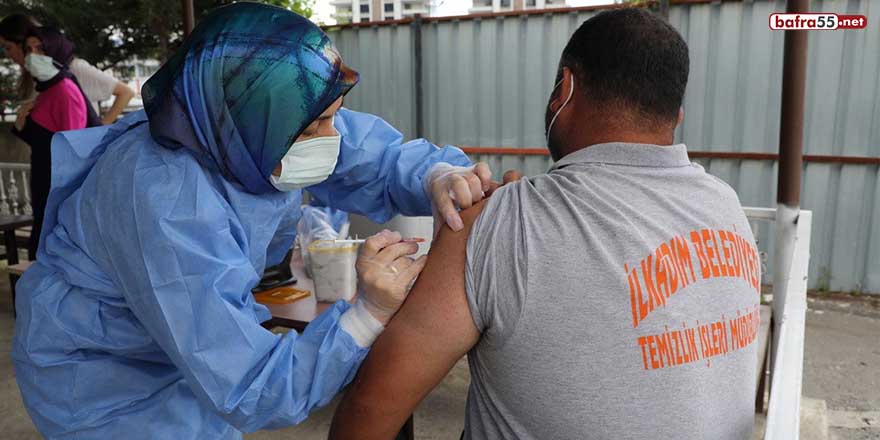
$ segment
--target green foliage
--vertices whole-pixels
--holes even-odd
[[[102,68],[108,68],[135,56],[164,58],[164,54],[180,29],[181,23],[180,0],[0,0],[0,14],[21,13],[29,14],[43,24],[58,26],[77,44],[77,55]]]
[[[818,278],[816,282],[817,290],[820,292],[828,292],[830,289],[831,272],[829,266],[822,266],[819,271],[820,273]]]
[[[181,0],[0,0],[0,16],[16,13],[25,13],[34,17],[42,23],[61,27],[77,45],[77,55],[103,69],[113,67],[124,61],[136,57],[164,60],[182,42],[183,30]],[[264,0],[264,2],[289,9],[308,17],[312,14],[313,0]],[[217,7],[233,3],[235,0],[194,0],[195,15],[197,21],[209,11]]]
[[[32,16],[41,24],[56,26],[63,30],[76,45],[76,55],[102,69],[115,68],[125,78],[133,73],[120,66],[122,62],[136,58],[165,60],[181,43],[183,35],[182,0],[0,0],[0,17],[15,13],[22,13]],[[14,107],[17,96],[18,70],[7,58],[0,58],[0,111]],[[263,2],[291,10],[307,17],[311,17],[314,0],[263,0]],[[214,8],[233,3],[235,0],[194,0],[196,22]]]
[[[859,297],[863,295],[864,294],[863,289],[861,283],[857,283],[854,289],[851,293],[851,295],[855,297]]]
[[[0,61],[0,114],[4,115],[13,112],[17,106],[18,90],[19,67],[8,58],[2,58]]]
[[[305,17],[311,17],[313,13],[314,0],[263,0],[263,3],[271,4],[280,7],[293,11]]]

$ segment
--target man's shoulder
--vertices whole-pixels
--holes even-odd
[[[491,198],[489,199],[485,199],[481,201],[469,208],[464,210],[460,213],[464,226],[464,230],[468,232],[472,230],[474,224],[480,216],[485,209],[487,203]]]
[[[540,193],[536,190],[535,179],[543,179],[547,175],[541,175],[533,177],[522,178],[499,187],[492,192],[491,196],[483,200],[479,205],[479,209],[470,215],[474,217],[474,222],[477,222],[480,216],[485,212],[501,221],[507,221],[517,219],[517,215],[521,210],[524,204],[530,204],[535,197],[540,197]]]
[[[485,213],[493,218],[493,223],[501,222],[509,218],[509,216],[515,209],[516,202],[517,197],[513,196],[519,191],[516,188],[520,181],[509,183],[496,189],[488,198],[482,200],[470,208],[464,210],[460,212],[464,227],[464,233],[460,239],[462,243],[466,244],[475,230],[482,232],[484,222],[479,221]],[[503,217],[498,215],[499,212],[504,213]]]
[[[532,192],[529,188],[530,184],[525,178],[497,188],[490,196],[468,209],[461,212],[461,216],[465,227],[458,239],[462,248],[466,250],[466,258],[469,263],[484,258],[489,254],[505,253],[510,250],[511,240],[515,240],[519,236],[524,218],[523,210],[523,204],[530,204],[522,198],[531,196]]]
[[[737,195],[736,191],[723,179],[715,175],[710,173],[701,165],[697,163],[692,163],[691,166],[694,174],[693,174],[696,179],[701,179],[707,182],[722,194],[729,195],[733,195],[735,198]]]

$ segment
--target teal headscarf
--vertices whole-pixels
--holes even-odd
[[[357,73],[343,65],[341,57],[327,35],[317,26],[305,18],[287,10],[262,4],[243,2],[216,9],[198,25],[180,48],[144,86],[142,93],[153,139],[167,148],[190,148],[202,162],[217,169],[226,179],[240,184],[249,192],[258,194],[276,191],[269,181],[269,176],[299,134],[338,98],[348,92],[358,81]]]

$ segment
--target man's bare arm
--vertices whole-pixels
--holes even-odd
[[[330,439],[393,439],[403,424],[419,403],[445,376],[458,360],[478,342],[480,335],[473,322],[465,293],[465,263],[467,239],[474,221],[482,211],[484,204],[480,203],[461,213],[465,228],[455,233],[445,225],[432,245],[427,264],[403,306],[374,344],[359,373],[336,412],[330,434]]]

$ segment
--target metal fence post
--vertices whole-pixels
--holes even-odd
[[[414,75],[415,97],[415,137],[420,138],[424,137],[424,106],[423,83],[423,61],[422,38],[422,29],[423,17],[419,14],[414,15],[413,27],[414,49]]]
[[[780,332],[780,327],[785,318],[784,314],[793,257],[795,246],[798,218],[800,211],[799,201],[803,161],[804,117],[807,54],[808,35],[806,30],[785,30],[784,42],[778,174],[776,232],[773,289],[773,310],[774,324],[771,351],[771,372],[777,363]],[[787,13],[807,13],[809,9],[809,0],[787,0]],[[771,373],[770,379],[771,388],[774,379]]]
[[[782,99],[780,125],[778,191],[777,202],[791,206],[799,206],[801,180],[804,131],[805,94],[808,30],[786,30],[784,38]],[[809,9],[808,0],[788,0],[788,13],[806,13]]]

